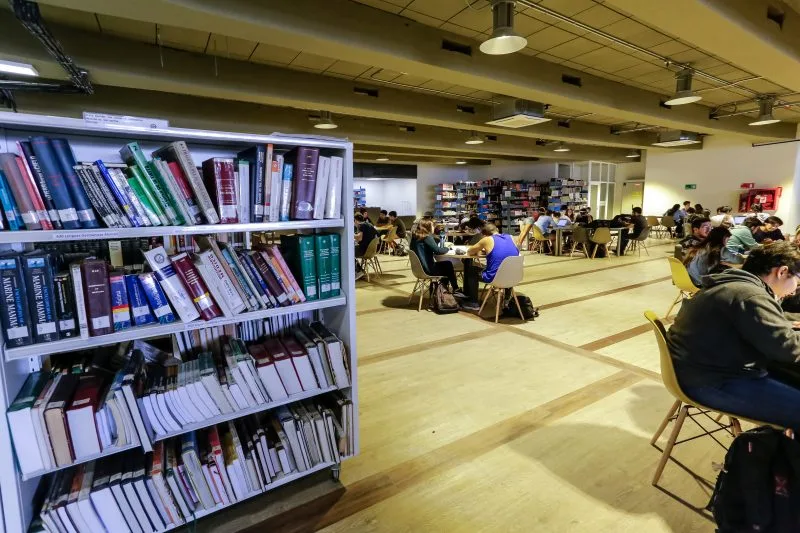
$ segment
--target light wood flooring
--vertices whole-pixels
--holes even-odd
[[[384,276],[358,282],[356,297],[360,397],[361,455],[342,464],[340,490],[308,496],[308,504],[290,514],[247,531],[398,532],[632,532],[663,533],[713,532],[713,524],[683,502],[704,508],[710,491],[677,464],[668,464],[658,489],[649,484],[660,453],[649,445],[650,437],[673,400],[660,384],[656,340],[641,313],[648,308],[663,316],[675,295],[665,258],[672,245],[651,246],[649,256],[587,260],[526,255],[525,278],[519,289],[542,309],[536,321],[504,320],[500,324],[465,313],[440,316],[406,303],[413,283],[405,258],[383,258]],[[725,452],[708,438],[677,446],[675,456],[689,469],[713,483],[716,476],[711,464],[722,462]]]

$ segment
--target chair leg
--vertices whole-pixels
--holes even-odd
[[[591,259],[593,259],[595,258],[598,246],[596,243],[591,254]]]
[[[499,289],[496,294],[496,306],[495,319],[495,323],[499,323],[499,315],[501,302],[504,300],[504,293],[505,289]]]
[[[490,295],[493,293],[491,286],[488,286],[484,288],[484,293],[485,293],[483,301],[481,306],[478,312],[479,317],[480,316],[482,311],[488,300]]]
[[[647,256],[649,256],[649,251],[647,249],[646,244],[645,246],[644,241],[642,241],[641,246],[645,251]],[[640,251],[639,254],[640,256]]]
[[[738,419],[734,417],[730,417],[731,427],[732,425],[734,437],[738,436],[742,433],[742,429],[740,423]]]
[[[521,320],[525,320],[521,307],[517,298],[517,296],[514,288],[513,287],[510,289],[511,293],[514,300],[519,313]]]
[[[420,280],[421,282],[420,292],[419,296],[418,307],[418,312],[420,312],[421,311],[422,303],[424,296],[425,292],[426,280],[422,279],[424,280]]]
[[[669,438],[662,453],[661,459],[658,464],[651,483],[656,486],[671,455],[672,450],[688,413],[689,407],[688,405],[684,405],[680,410]]]
[[[664,418],[653,436],[650,442],[651,445],[654,445],[660,437],[663,432],[671,419],[673,417],[680,407],[682,402],[680,400],[676,400],[672,405]]]
[[[603,244],[603,246],[605,254],[606,259],[610,259],[610,256],[607,244]]]
[[[413,297],[417,289],[420,282],[420,281],[421,280],[417,279],[411,293],[409,297],[408,304],[412,303]]]
[[[664,318],[668,318],[670,315],[675,306],[683,299],[683,294],[679,290],[679,293],[677,297],[674,301],[669,308],[667,313]]]

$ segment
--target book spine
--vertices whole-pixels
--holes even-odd
[[[291,219],[302,220],[309,220],[313,218],[314,199],[315,193],[319,152],[319,148],[303,147],[296,148],[296,158],[294,161],[294,167],[293,192],[290,213]]]
[[[107,208],[109,212],[113,214],[120,227],[133,227],[132,223],[122,206],[118,203],[115,195],[111,190],[96,166],[92,164],[84,164],[82,166],[85,176],[94,186]]]
[[[193,301],[181,279],[177,274],[172,264],[163,247],[159,247],[154,249],[144,252],[145,257],[156,276],[164,291],[167,295],[173,307],[182,321],[188,323],[200,316]]]
[[[91,203],[95,208],[106,226],[110,228],[118,227],[118,223],[114,214],[105,201],[85,169],[83,165],[76,165],[74,170],[79,179],[82,183]]]
[[[68,185],[58,163],[52,144],[48,137],[31,137],[30,142],[35,156],[43,174],[64,229],[77,229],[81,228],[76,208],[72,200],[68,189]]]
[[[5,173],[0,169],[0,203],[2,203],[3,211],[9,226],[10,230],[15,231],[20,230],[23,226],[23,222],[18,211],[17,207],[10,190]]]
[[[8,153],[0,154],[0,165],[5,173],[8,183],[21,217],[26,229],[31,230],[38,230],[42,228],[38,215],[28,194],[17,164],[16,155]]]
[[[167,163],[159,158],[154,158],[152,164],[159,173],[168,188],[170,192],[170,197],[174,204],[178,213],[182,219],[181,224],[193,225],[195,222],[194,214],[190,211],[190,207],[184,195],[182,190],[178,184]]]
[[[119,331],[131,327],[130,304],[123,273],[112,273],[109,278],[110,287],[113,325],[114,331]]]
[[[53,226],[42,197],[37,187],[33,176],[24,157],[18,156],[15,159],[24,183],[25,188],[31,201],[42,226],[42,230],[52,230]]]
[[[125,193],[133,210],[137,215],[140,222],[141,226],[154,226],[144,206],[137,195],[132,188],[125,171],[121,168],[117,167],[112,167],[108,169],[110,174],[118,185]]]
[[[274,201],[271,188],[272,176],[272,172],[271,163],[273,158],[274,148],[273,144],[267,144],[265,148],[264,171],[264,208],[263,212],[264,214],[264,221],[269,221],[269,215],[272,201]]]
[[[105,335],[113,332],[111,312],[111,302],[107,267],[104,260],[84,260],[81,268],[82,272],[89,330],[91,336]]]
[[[324,218],[329,219],[341,218],[343,173],[344,172],[343,163],[343,158],[338,156],[331,156],[331,167],[329,173],[329,178],[328,191],[325,206],[325,214]]]
[[[58,321],[59,338],[70,338],[77,337],[79,333],[77,325],[75,307],[74,294],[69,274],[59,274],[53,278],[54,286],[54,292],[56,308],[56,314]]]
[[[25,276],[26,291],[28,298],[30,325],[33,330],[35,342],[49,342],[58,340],[58,332],[56,312],[52,286],[51,267],[49,263],[49,256],[22,257]]]
[[[289,303],[290,297],[282,283],[273,271],[272,267],[259,251],[248,255],[252,261],[260,276],[264,280],[269,291],[276,299],[280,305],[285,305]]]
[[[33,344],[33,339],[29,325],[30,321],[28,316],[27,303],[25,297],[25,289],[19,266],[19,258],[15,256],[0,259],[0,286],[2,290],[2,301],[0,307],[0,319],[3,329],[3,337],[7,347],[18,347]]]
[[[204,216],[209,224],[219,224],[219,218],[208,193],[203,183],[202,178],[194,163],[193,159],[187,145],[184,141],[178,141],[170,145],[174,151],[194,192],[199,205]]]
[[[153,272],[143,273],[138,275],[138,279],[145,295],[155,316],[161,324],[166,324],[174,322],[175,318],[166,296],[155,276]]]
[[[72,203],[75,207],[81,228],[87,229],[98,228],[99,224],[95,216],[91,205],[85,191],[82,186],[73,168],[76,163],[70,146],[67,140],[63,139],[53,139],[52,144],[53,150],[64,177]]]
[[[118,182],[111,174],[105,165],[100,159],[94,162],[93,170],[96,169],[96,173],[101,177],[128,218],[133,227],[140,227],[144,225],[140,216],[131,203],[128,191],[132,194],[126,182],[123,184]]]
[[[72,283],[74,299],[80,337],[85,339],[89,337],[89,331],[88,320],[85,302],[83,283],[81,268],[80,263],[75,263],[70,266],[70,275]]]
[[[290,275],[283,271],[278,262],[274,257],[274,256],[266,251],[261,251],[260,254],[264,259],[271,272],[276,279],[291,302],[295,303],[299,303],[304,300],[295,289],[290,279]]]
[[[289,221],[290,219],[291,199],[292,195],[293,165],[294,164],[284,161],[283,170],[279,221]]]
[[[324,219],[324,209],[329,185],[330,167],[331,157],[319,156],[318,161],[317,181],[315,189],[313,215],[313,219]]]
[[[324,234],[318,234],[313,237],[314,239],[317,277],[320,299],[331,297],[331,276],[330,239],[328,235]]]
[[[213,158],[203,162],[203,172],[208,191],[213,191],[215,198],[221,223],[238,223],[237,211],[236,186],[233,167],[233,160],[222,158]]]
[[[245,159],[237,159],[237,166],[238,170],[237,177],[237,188],[238,210],[239,220],[244,223],[248,223],[252,222],[250,204],[250,162]]]
[[[169,220],[153,191],[152,185],[144,172],[137,166],[131,166],[127,168],[128,178],[128,183],[143,207],[152,225],[156,226],[165,225],[169,225]]]
[[[210,320],[218,317],[222,315],[222,311],[211,296],[207,286],[186,252],[170,258],[174,269],[188,291],[195,306],[204,320]]]
[[[124,276],[124,280],[131,310],[133,322],[136,326],[140,326],[150,324],[156,321],[149,308],[147,298],[142,289],[138,276],[131,274]]]
[[[330,240],[330,251],[331,283],[331,296],[338,296],[341,289],[341,258],[340,235],[335,233],[330,233],[328,236]]]
[[[245,295],[251,308],[261,308],[260,299],[256,293],[256,289],[252,282],[243,270],[238,261],[232,255],[230,250],[228,248],[221,250],[222,257],[228,264],[232,273],[235,275]]]
[[[235,287],[234,282],[229,276],[224,266],[213,250],[209,250],[201,255],[202,260],[208,264],[211,273],[215,275],[219,282],[220,288],[226,302],[233,312],[239,313],[244,309],[245,304],[241,296]]]
[[[300,286],[292,271],[285,260],[281,251],[277,245],[274,245],[268,248],[268,252],[278,263],[280,268],[285,274],[299,298],[303,302],[309,299],[314,299],[312,298],[308,298],[304,291]]]
[[[178,218],[168,191],[161,177],[149,163],[136,142],[125,144],[119,152],[122,159],[129,167],[138,169],[140,177],[144,184],[149,190],[153,198],[153,202],[163,225],[178,225],[177,220]]]
[[[170,224],[175,225],[183,225],[186,221],[181,212],[177,204],[177,197],[178,191],[173,191],[155,162],[151,161],[145,165],[145,176],[150,180],[154,194],[158,202],[161,204]]]
[[[191,216],[190,220],[192,220],[194,224],[202,224],[202,220],[201,211],[193,196],[192,191],[187,179],[180,166],[177,162],[171,161],[166,163],[175,180],[183,196],[187,203]]]
[[[246,270],[245,274],[250,278],[263,303],[269,307],[273,307],[278,303],[272,297],[266,282],[259,272],[254,263],[252,258],[247,254],[239,251],[238,256],[240,263]]]
[[[252,212],[254,216],[254,222],[263,222],[264,214],[264,180],[266,160],[265,159],[265,147],[262,145],[256,145],[256,151],[255,164],[253,169],[251,169],[251,202]]]
[[[22,141],[17,143],[20,151],[26,161],[28,166],[40,192],[54,229],[62,229],[62,226],[57,209],[43,172],[35,155],[34,155],[31,143],[27,141]]]
[[[270,211],[268,217],[270,222],[278,222],[280,218],[281,195],[283,174],[284,158],[283,154],[275,154],[271,163],[271,196]]]

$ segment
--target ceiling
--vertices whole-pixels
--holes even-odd
[[[398,159],[441,160],[474,156],[473,160],[551,157],[553,143],[566,142],[573,148],[570,159],[598,158],[623,161],[630,149],[650,149],[659,130],[682,129],[709,135],[740,135],[755,141],[794,138],[800,114],[800,86],[784,69],[800,72],[800,54],[791,55],[792,35],[779,42],[757,25],[760,0],[673,0],[666,2],[631,0],[527,0],[516,3],[515,30],[529,40],[527,48],[509,56],[486,56],[476,46],[491,34],[492,16],[489,0],[294,0],[290,3],[252,0],[44,0],[39,3],[44,21],[78,66],[87,69],[93,84],[107,88],[82,101],[84,108],[103,104],[108,109],[131,90],[192,96],[224,107],[231,101],[263,106],[279,119],[268,124],[300,131],[311,127],[307,114],[329,109],[341,127],[332,134],[350,136],[364,158],[380,150],[397,151]],[[63,78],[64,74],[36,40],[27,35],[9,11],[0,12],[0,27],[6,37],[0,45],[0,58],[33,63],[46,77]],[[510,97],[544,102],[553,121],[516,130],[488,125],[493,104]],[[675,73],[684,63],[696,70],[693,89],[704,98],[699,103],[669,108],[658,104],[675,91]],[[779,104],[774,113],[783,123],[756,128],[747,125],[757,113],[756,97],[775,94]],[[776,60],[758,61],[747,54],[747,48],[761,50],[774,45]],[[460,140],[474,131],[497,139],[477,146],[466,146]],[[800,16],[789,5],[778,3],[785,12],[783,29],[789,30]],[[27,105],[58,106],[42,98],[27,96],[19,100]],[[470,55],[443,50],[444,41],[467,47]],[[719,38],[717,29],[736,33],[737,42]],[[379,88],[377,95],[361,96],[355,89]],[[76,105],[74,98],[51,95],[47,98]],[[739,11],[732,17],[730,4],[748,4]],[[399,126],[415,126],[417,133],[402,132]],[[578,78],[580,86],[567,84],[564,77]],[[695,13],[703,25],[687,22]],[[440,146],[429,147],[428,135]]]

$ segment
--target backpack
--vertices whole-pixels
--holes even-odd
[[[800,442],[786,437],[781,431],[764,426],[740,434],[732,443],[726,455],[724,467],[719,475],[707,509],[712,511],[719,533],[737,533],[747,531],[757,531],[761,533],[800,533]]]
[[[539,316],[539,309],[534,307],[530,298],[522,294],[517,293],[517,300],[524,316],[520,317],[516,304],[513,297],[508,298],[501,315],[508,318],[520,318],[527,320],[532,320]]]
[[[408,256],[409,245],[407,239],[401,238],[395,242],[394,255],[397,256]]]
[[[459,306],[453,294],[445,289],[442,283],[434,283],[432,286],[432,295],[430,301],[431,302],[430,306],[433,311],[438,314],[446,314],[458,312]]]

